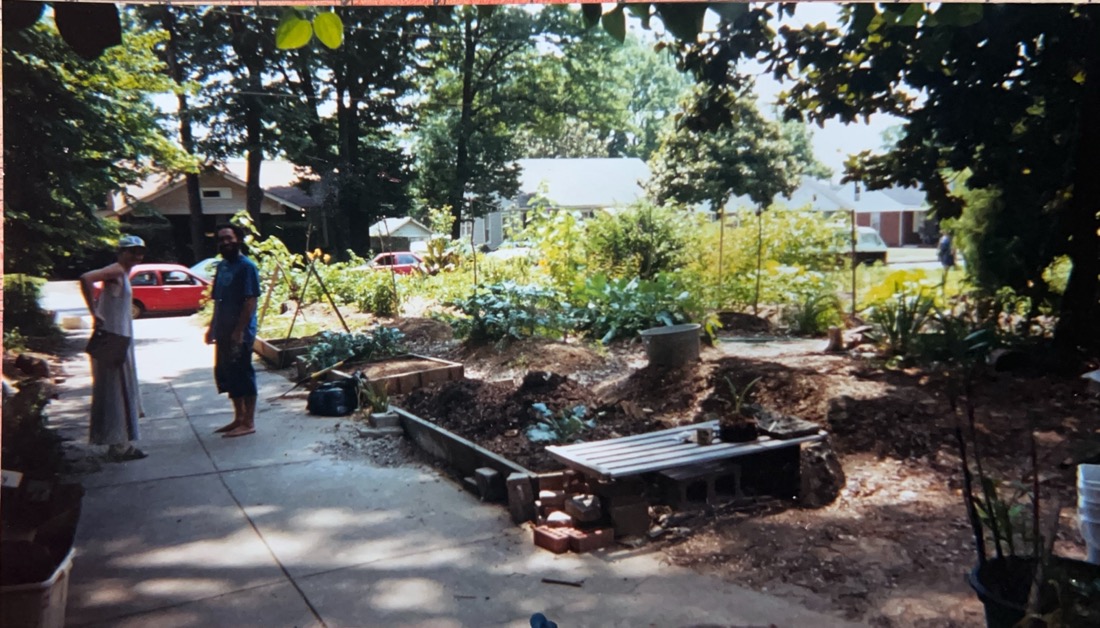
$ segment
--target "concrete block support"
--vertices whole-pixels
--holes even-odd
[[[522,473],[511,473],[506,480],[506,487],[509,509],[513,522],[517,524],[536,519],[537,514],[532,479],[530,475]]]

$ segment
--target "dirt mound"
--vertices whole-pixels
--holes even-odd
[[[400,330],[405,336],[406,343],[417,345],[448,341],[453,338],[453,330],[450,326],[443,322],[428,318],[411,317],[394,321],[393,326]]]
[[[517,379],[530,370],[571,374],[575,380],[579,374],[608,369],[608,358],[598,353],[592,348],[583,344],[539,338],[529,338],[500,345],[494,344],[475,346],[464,346],[448,358],[468,364],[473,370],[469,373],[476,377],[482,377],[491,372],[494,379],[506,377]]]
[[[414,391],[396,401],[397,405],[458,435],[468,439],[531,470],[542,471],[560,468],[561,464],[552,459],[545,451],[546,442],[531,442],[525,432],[545,417],[533,409],[533,404],[542,403],[556,415],[584,405],[586,418],[595,420],[595,427],[582,430],[578,436],[586,440],[597,440],[651,431],[663,427],[658,421],[630,416],[617,407],[602,406],[598,397],[589,388],[559,374],[547,371],[529,371],[518,386],[508,381],[489,382],[468,379]]]
[[[708,374],[714,366],[706,362],[693,362],[678,368],[648,366],[639,369],[602,393],[607,406],[627,402],[639,406],[642,410],[661,417],[669,426],[685,422],[691,422],[697,413],[699,399],[709,389]]]

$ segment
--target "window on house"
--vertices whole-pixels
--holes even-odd
[[[232,193],[230,188],[201,188],[201,197],[204,199],[232,199]]]

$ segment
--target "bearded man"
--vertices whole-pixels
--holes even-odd
[[[234,406],[234,421],[214,431],[226,437],[239,437],[255,433],[255,412],[257,397],[256,377],[252,362],[252,349],[257,330],[256,308],[260,290],[259,274],[256,264],[241,252],[244,235],[242,227],[231,224],[220,224],[216,229],[218,246],[222,259],[217,266],[213,289],[214,314],[205,336],[205,343],[215,345],[215,381],[219,393],[226,393]]]

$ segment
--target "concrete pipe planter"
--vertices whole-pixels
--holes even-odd
[[[700,333],[701,325],[694,323],[648,328],[639,333],[645,344],[650,366],[679,367],[693,361],[698,361],[700,357]]]

